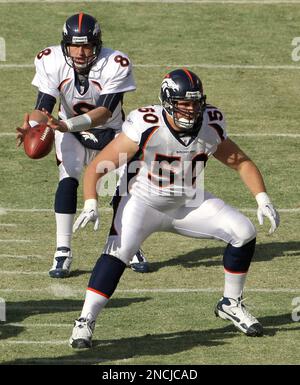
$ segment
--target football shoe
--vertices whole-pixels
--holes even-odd
[[[149,270],[149,264],[142,250],[140,248],[129,263],[131,269],[136,272],[145,273],[147,273]]]
[[[72,261],[72,253],[70,249],[66,247],[58,247],[56,252],[55,253],[53,261],[53,264],[49,272],[49,276],[52,278],[64,278],[68,277],[70,273],[70,269]]]
[[[92,347],[92,339],[93,333],[95,326],[95,321],[88,320],[87,318],[80,318],[76,320],[75,321],[73,329],[72,334],[69,341],[70,346],[76,349],[87,349]]]
[[[231,320],[234,326],[248,336],[254,337],[263,335],[263,328],[259,321],[253,316],[249,312],[246,308],[243,302],[244,300],[240,296],[237,300],[232,298],[222,297],[217,304],[215,308],[215,315],[225,320]]]

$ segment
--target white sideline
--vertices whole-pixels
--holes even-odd
[[[300,70],[300,65],[254,65],[232,64],[212,64],[208,63],[182,64],[178,64],[174,63],[174,64],[169,63],[165,64],[153,64],[150,63],[146,64],[133,64],[133,68],[176,68],[185,67],[192,68],[215,69],[234,69],[257,70]],[[6,64],[0,64],[0,70],[11,69],[19,69],[34,68],[34,64],[24,63],[16,64],[18,63],[10,63]]]

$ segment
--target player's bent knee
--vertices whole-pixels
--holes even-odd
[[[111,253],[111,255],[112,255],[116,258],[123,262],[126,266],[129,266],[129,263],[136,252],[132,251],[132,249],[128,250],[126,250],[122,248],[121,248],[116,252]]]
[[[124,242],[121,241],[119,237],[115,236],[109,236],[109,237],[103,251],[103,254],[108,254],[118,259],[124,263],[128,266],[132,258],[138,250],[140,245],[135,242],[134,245],[124,245]]]
[[[251,241],[255,238],[256,238],[256,229],[252,222],[247,218],[245,216],[243,222],[238,224],[238,228],[236,232],[236,239],[232,242],[231,242],[234,247],[241,247],[245,245]]]
[[[132,255],[126,254],[127,255],[122,254],[119,254],[115,257],[117,258],[121,261],[127,265],[125,266],[129,266],[129,263],[132,258],[134,254],[134,253]]]

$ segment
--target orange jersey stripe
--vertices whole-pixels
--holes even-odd
[[[101,92],[102,89],[101,85],[96,81],[92,80],[92,83],[96,85],[99,89]]]
[[[70,80],[72,79],[70,78],[66,78],[68,79],[63,80],[58,87],[59,92],[60,91],[65,83],[66,83]]]

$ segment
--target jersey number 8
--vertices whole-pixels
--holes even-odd
[[[114,59],[116,63],[118,63],[123,67],[125,67],[129,66],[129,60],[127,58],[120,55],[116,55]]]

